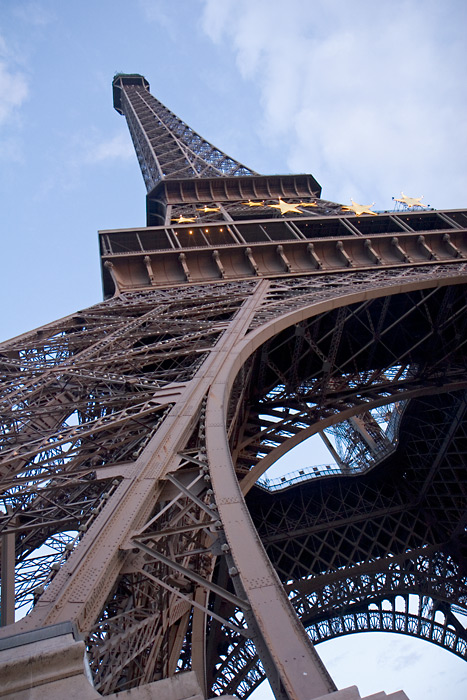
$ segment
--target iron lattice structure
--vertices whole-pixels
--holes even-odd
[[[254,172],[225,154],[201,137],[149,93],[149,83],[141,76],[117,75],[113,81],[114,107],[126,117],[147,190],[151,191],[162,179],[175,179],[249,175],[253,176]]]
[[[114,79],[115,107],[126,115],[148,190],[148,227],[100,233],[105,302],[1,344],[2,450],[1,456],[2,636],[72,619],[86,639],[96,689],[105,696],[193,668],[206,695],[232,693],[245,699],[267,674],[278,699],[328,693],[334,686],[311,643],[364,630],[393,631],[427,639],[467,659],[467,633],[462,621],[467,606],[466,353],[467,332],[465,211],[409,211],[359,216],[320,198],[321,188],[311,175],[259,176],[208,144],[149,94],[149,84],[140,76],[119,76]],[[301,470],[276,486],[261,478],[269,466],[298,443],[314,434],[334,435],[336,466]],[[28,615],[14,623],[14,607]]]

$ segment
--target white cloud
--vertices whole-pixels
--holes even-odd
[[[165,29],[165,30],[173,40],[177,35],[177,25],[173,18],[173,15],[167,11],[167,4],[166,0],[138,0],[138,4],[144,16],[147,21],[156,23]]]
[[[290,0],[285,4],[280,0],[230,0],[220,3],[216,0],[204,0],[203,29],[217,44],[233,48],[239,70],[244,78],[257,84],[264,111],[264,124],[260,126],[265,142],[283,140],[288,167],[293,171],[314,173],[324,186],[324,195],[345,201],[352,197],[357,201],[376,200],[378,206],[388,206],[392,196],[403,190],[417,196],[424,194],[426,201],[436,206],[462,206],[467,186],[463,157],[467,143],[464,115],[467,101],[464,76],[466,63],[462,32],[464,4],[452,0],[442,7],[432,0],[421,5],[415,0],[382,0],[378,3],[361,0]]]
[[[114,169],[119,167],[122,162],[134,161],[134,150],[129,135],[124,130],[104,139],[97,129],[91,127],[86,130],[82,130],[75,133],[57,147],[57,151],[50,154],[49,160],[34,194],[35,199],[40,201],[50,192],[59,188],[65,191],[74,191],[82,185],[83,181],[90,176],[90,166],[109,166]]]
[[[28,97],[28,86],[26,78],[24,74],[11,68],[7,61],[0,59],[0,124],[4,123],[13,117],[16,111]]]
[[[14,8],[14,14],[21,20],[29,24],[40,27],[43,27],[49,24],[53,21],[53,16],[49,10],[45,8],[43,4],[32,0],[30,1],[19,5]]]
[[[96,139],[95,143],[88,145],[85,151],[84,161],[88,163],[101,163],[107,161],[134,159],[134,149],[128,136],[125,132],[121,132],[107,139],[99,141]]]
[[[0,142],[0,160],[4,162],[22,162],[24,158],[23,153],[23,145],[19,133],[22,122],[20,109],[29,96],[29,86],[26,72],[21,67],[23,57],[13,50],[0,34],[0,127],[2,127]]]
[[[0,160],[4,162],[15,163],[24,163],[24,156],[22,144],[16,137],[9,137],[11,138],[0,139]]]

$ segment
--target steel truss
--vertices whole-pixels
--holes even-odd
[[[427,639],[465,658],[467,639],[462,617],[467,605],[466,363],[467,333],[465,214],[421,213],[417,219],[377,222],[340,222],[337,204],[328,210],[336,234],[320,235],[325,202],[318,221],[312,212],[300,222],[274,229],[286,232],[277,246],[259,211],[254,223],[231,228],[229,241],[182,243],[174,267],[175,233],[170,227],[152,232],[105,232],[104,274],[122,283],[110,299],[0,345],[1,388],[0,539],[2,554],[2,636],[72,619],[86,639],[95,686],[103,696],[133,688],[193,668],[205,694],[233,693],[245,699],[266,675],[280,700],[323,695],[335,687],[311,643],[363,630],[390,630]],[[158,178],[194,177],[207,187],[205,176],[227,177],[221,188],[232,212],[241,205],[231,175],[247,176],[277,198],[298,180],[261,179],[202,140],[151,96],[141,76],[118,77],[115,82],[116,106],[128,117],[145,178],[151,188]],[[332,473],[310,472],[286,488],[270,490],[259,480],[271,464],[301,441],[325,430],[337,435],[338,462]],[[244,249],[247,234],[269,236],[263,248],[259,239]],[[188,201],[193,193],[184,180],[174,184]],[[320,195],[307,175],[308,202]],[[404,240],[392,237],[392,227],[408,227]],[[14,624],[14,607],[29,614]],[[297,248],[285,250],[291,232]],[[157,273],[149,256],[158,254]],[[212,259],[220,275],[212,278]],[[139,239],[138,254],[129,246]]]
[[[392,457],[383,461],[367,475],[326,479],[313,479],[274,493],[257,486],[250,492],[248,500],[258,532],[299,616],[315,644],[340,636],[362,631],[392,631],[431,641],[467,660],[467,631],[464,626],[467,601],[467,543],[465,533],[465,499],[458,496],[465,491],[465,459],[467,424],[465,391],[413,399],[407,409],[401,427],[402,443]],[[254,669],[245,697],[259,684],[264,676],[255,667],[257,656],[246,644],[232,642],[214,683],[219,690],[238,690],[232,670],[240,664]]]
[[[266,324],[274,325],[289,299],[295,311],[342,298],[345,304],[286,327],[261,344],[246,362],[233,385],[227,419],[236,472],[244,487],[296,440],[346,416],[369,414],[372,406],[408,402],[396,441],[383,454],[368,449],[335,480],[309,479],[291,489],[270,494],[256,486],[248,502],[258,533],[295,609],[314,642],[361,629],[367,620],[369,629],[394,629],[430,639],[463,656],[465,650],[461,628],[452,633],[452,618],[446,615],[443,624],[424,615],[381,608],[383,602],[411,594],[432,599],[435,613],[440,605],[465,607],[465,580],[459,573],[464,504],[457,494],[463,473],[442,461],[447,448],[461,463],[465,449],[456,445],[465,438],[463,390],[467,387],[464,368],[467,310],[462,286],[439,286],[444,274],[440,268],[438,286],[429,288],[420,270],[383,276],[381,288],[407,283],[420,289],[345,305],[348,295],[379,288],[374,275],[310,280],[227,284],[121,296],[1,346],[2,358],[11,380],[5,384],[4,495],[3,539],[16,536],[17,605],[33,604],[45,588],[45,597],[71,555],[128,478],[139,455],[163,427],[186,384],[195,381],[208,357],[254,288],[268,286],[245,329],[247,339]],[[247,696],[265,675],[253,640],[257,631],[247,623],[250,606],[241,585],[231,586],[238,577],[211,483],[206,441],[205,404],[201,404],[195,422],[176,457],[177,472],[168,472],[154,507],[123,550],[128,552],[100,614],[85,625],[96,686],[104,694],[154,680],[199,662],[206,670],[207,688]],[[430,546],[438,569],[435,583],[425,561]],[[412,502],[424,489],[430,489],[427,503]],[[404,463],[404,474],[390,463]],[[42,544],[50,544],[46,554],[39,553]]]
[[[160,426],[170,408],[170,401],[194,374],[243,299],[244,291],[228,285],[203,299],[203,290],[183,290],[177,301],[172,293],[134,294],[96,306],[2,345],[0,352],[5,381],[2,387],[3,404],[1,441],[2,503],[11,514],[4,517],[3,529],[16,535],[17,558],[16,573],[22,583],[17,601],[17,608],[32,604],[37,589],[46,585],[54,574],[55,566],[62,563],[94,521],[125,473]],[[33,577],[23,576],[23,569],[31,570],[31,556],[62,527],[76,534],[44,556],[40,572]]]
[[[161,179],[206,178],[232,175],[237,176],[256,174],[252,170],[234,160],[205,140],[149,93],[149,83],[141,76],[121,76],[117,75],[113,81],[115,105],[126,117],[145,183],[149,192]]]

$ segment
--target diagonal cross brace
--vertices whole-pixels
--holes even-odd
[[[190,604],[199,609],[208,616],[217,620],[234,631],[246,638],[250,638],[251,636],[246,630],[236,625],[235,625],[213,611],[208,609],[193,598],[183,593],[179,590],[168,584],[159,578],[145,571],[141,568],[137,569],[137,572],[153,581],[175,595],[190,603]]]
[[[131,544],[133,544],[148,555],[190,579],[199,585],[218,595],[244,611],[250,609],[249,604],[244,600],[230,593],[223,588],[207,580],[195,572],[181,565],[166,557],[162,554],[152,549],[139,540],[133,539]]]
[[[211,508],[199,498],[193,494],[190,490],[178,481],[171,473],[166,475],[167,480],[169,481],[185,495],[189,498],[212,518],[215,514],[215,511]]]

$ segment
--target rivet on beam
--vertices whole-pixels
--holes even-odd
[[[382,264],[382,261],[380,257],[373,248],[372,243],[370,239],[366,239],[364,242],[364,246],[370,258],[374,263],[378,264]]]
[[[259,268],[258,267],[255,260],[254,259],[251,248],[250,249],[249,247],[245,249],[245,255],[250,263],[251,266],[253,270],[257,276],[260,276]]]
[[[187,281],[189,282],[191,281],[191,277],[188,266],[186,262],[186,256],[183,252],[179,254],[178,258],[181,264]]]
[[[292,272],[292,268],[285,253],[282,245],[278,245],[276,249],[276,251],[280,257],[285,267],[287,272],[290,273]]]
[[[144,262],[147,270],[148,275],[151,285],[155,285],[155,280],[152,268],[151,259],[147,254],[144,258]]]
[[[312,259],[312,260],[314,264],[317,269],[322,269],[322,262],[318,255],[316,254],[314,244],[310,242],[307,246],[307,251]]]
[[[117,274],[114,266],[112,262],[107,260],[104,264],[104,266],[109,272],[111,276],[113,282],[115,286],[116,294],[120,294],[121,290],[121,286],[117,277]]]
[[[413,261],[412,260],[408,254],[402,249],[399,243],[399,241],[397,237],[393,237],[391,240],[391,244],[395,249],[398,253],[400,258],[403,262],[411,263]]]
[[[448,249],[450,253],[454,255],[454,257],[463,257],[461,252],[457,247],[451,240],[451,236],[447,233],[443,235],[443,239],[442,239]]]
[[[223,279],[225,278],[225,270],[220,259],[219,251],[215,250],[214,249],[212,256],[215,263],[218,269],[220,274]]]
[[[337,241],[336,245],[336,249],[343,259],[348,267],[353,267],[353,263],[351,259],[344,249],[344,246],[342,241]]]
[[[433,259],[437,261],[438,257],[433,251],[426,243],[425,237],[421,234],[417,239],[417,243],[418,245],[426,255],[428,259]]]

